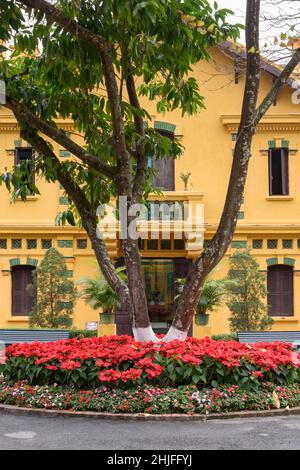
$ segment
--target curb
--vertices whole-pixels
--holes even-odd
[[[131,414],[127,413],[121,414],[81,411],[74,412],[72,411],[50,410],[21,407],[10,405],[0,405],[0,412],[14,415],[45,416],[49,417],[78,418],[103,419],[108,420],[122,421],[126,420],[135,421],[205,421],[221,419],[250,418],[257,418],[300,415],[300,407],[296,407],[288,410],[287,409],[283,409],[256,411],[246,411],[205,415],[165,414],[156,415],[140,414]]]

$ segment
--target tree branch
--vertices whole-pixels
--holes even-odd
[[[91,45],[95,48],[101,53],[109,49],[109,46],[104,38],[98,35],[83,27],[76,21],[68,17],[61,11],[46,1],[44,0],[17,0],[21,3],[26,7],[41,11],[47,18],[63,27],[64,29],[81,38],[82,40]]]
[[[226,199],[219,226],[210,246],[207,251],[208,257],[210,257],[212,268],[219,262],[227,250],[228,246],[232,239],[238,216],[238,212],[241,205],[251,152],[251,148],[252,138],[255,132],[254,119],[258,97],[260,80],[259,28],[260,0],[247,0],[246,27],[246,42],[247,62],[246,81],[242,108],[241,119],[234,151],[233,161]]]
[[[114,67],[109,52],[106,51],[101,53],[101,57],[105,81],[112,118],[113,136],[114,147],[116,151],[119,169],[119,173],[118,177],[119,181],[118,186],[121,195],[126,195],[131,198],[131,158],[126,145],[125,132],[118,87],[116,79]]]
[[[270,91],[266,96],[260,105],[257,109],[255,114],[255,118],[253,124],[254,126],[258,126],[257,125],[276,99],[281,88],[285,85],[287,80],[294,71],[300,61],[300,48],[296,50],[291,59],[274,82],[272,89]]]
[[[130,156],[127,150],[125,138],[125,134],[117,83],[113,64],[111,58],[111,45],[105,39],[98,35],[83,27],[76,21],[64,15],[64,13],[44,0],[18,0],[25,6],[43,12],[49,20],[57,23],[63,27],[65,31],[72,33],[84,42],[97,49],[100,53],[109,103],[111,108],[114,144],[117,153],[117,157],[120,170],[119,186],[122,194],[131,196],[131,169]]]
[[[140,137],[136,147],[137,168],[134,182],[133,191],[134,197],[137,202],[141,200],[143,193],[145,182],[147,175],[147,157],[145,154],[144,135],[145,135],[143,118],[139,115],[135,113],[134,118],[136,131]],[[127,91],[130,103],[136,110],[140,111],[141,108],[136,90],[134,79],[132,74],[130,72],[127,77],[126,82]]]
[[[15,115],[20,117],[20,119],[26,122],[34,129],[41,132],[61,145],[86,164],[95,170],[102,173],[111,179],[114,180],[116,176],[116,168],[105,164],[100,161],[98,157],[89,153],[84,149],[66,136],[64,132],[56,128],[42,119],[36,116],[26,107],[8,97],[6,98],[6,104],[2,105],[13,111]]]
[[[47,142],[34,131],[30,130],[22,130],[21,134],[32,146],[32,147],[42,155],[50,159],[57,173],[57,179],[64,188],[76,206],[82,220],[83,225],[91,240],[95,253],[103,274],[110,285],[119,295],[121,300],[130,314],[131,302],[128,287],[124,281],[119,277],[113,264],[110,259],[105,242],[97,236],[97,225],[95,215],[91,209],[91,206],[85,194],[77,183],[76,184],[71,175],[64,170],[63,166]],[[17,117],[22,120],[22,115]]]

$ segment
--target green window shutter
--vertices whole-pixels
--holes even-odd
[[[276,147],[276,143],[275,139],[268,141],[268,147],[271,148],[271,149]]]
[[[154,121],[154,129],[159,130],[163,130],[172,133],[174,133],[176,128],[176,125],[169,123],[161,121]]]
[[[266,260],[268,266],[273,266],[278,264],[278,258],[276,257],[272,257],[274,258],[270,258]]]

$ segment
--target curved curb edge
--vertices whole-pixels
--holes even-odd
[[[82,411],[50,410],[35,408],[29,408],[10,405],[0,405],[0,412],[17,415],[31,415],[53,417],[76,418],[107,419],[125,421],[123,420],[138,421],[204,421],[222,419],[247,418],[261,418],[268,417],[300,415],[300,407],[288,409],[265,410],[259,411],[246,411],[205,415],[167,414],[150,415],[146,414],[132,414],[128,413],[120,414],[111,413]]]

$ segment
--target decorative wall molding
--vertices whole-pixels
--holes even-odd
[[[6,154],[9,156],[14,156],[15,154],[15,149],[6,149]]]
[[[6,118],[4,117],[0,118],[0,132],[19,132],[20,128],[16,122],[13,122],[11,116],[10,116]],[[66,122],[60,121],[56,123],[60,129],[62,129],[67,132],[71,132],[74,131],[74,125],[75,124]]]
[[[296,132],[300,131],[300,115],[294,115],[290,116],[286,114],[287,115],[271,115],[265,116],[262,120],[257,126],[257,131],[260,132]],[[239,127],[241,117],[237,115],[221,115],[221,121],[224,126],[228,132],[232,134],[237,132]]]
[[[268,124],[260,123],[262,124],[258,124],[257,128],[256,128],[258,132],[275,132],[279,131],[296,132],[300,131],[300,123],[298,124],[279,124],[274,123],[272,124]],[[230,133],[234,133],[238,131],[239,124],[238,123],[234,124],[233,123],[231,124],[226,124],[225,126]]]
[[[20,128],[19,127],[16,123],[6,123],[0,122],[0,132],[19,132]]]
[[[289,149],[289,155],[291,156],[295,156],[298,152],[300,150],[296,149]],[[261,149],[260,152],[262,156],[268,156],[269,154],[269,149]]]

